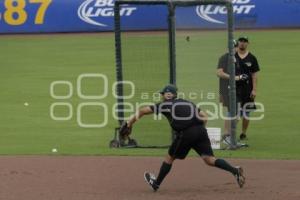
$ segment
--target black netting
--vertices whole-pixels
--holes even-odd
[[[124,103],[126,104],[130,103],[136,110],[139,104],[158,102],[160,99],[158,92],[161,88],[169,82],[169,58],[167,20],[167,6],[154,6],[147,5],[138,7],[140,12],[144,11],[148,17],[145,20],[141,19],[136,19],[138,23],[145,24],[152,24],[154,30],[144,31],[134,31],[128,32],[122,27],[126,27],[126,17],[121,17],[122,63],[123,71],[123,79],[132,82],[135,87],[135,94],[133,98],[125,100]],[[137,140],[139,144],[146,145],[166,145],[170,143],[171,133],[166,120],[153,120],[153,116],[148,116],[135,125],[132,138],[133,137]],[[166,15],[161,18],[160,27],[155,27],[156,22],[155,9],[165,9]],[[124,95],[128,95],[130,93],[128,85],[124,85]],[[129,116],[130,113],[125,113],[125,116]],[[127,104],[126,108],[130,108]]]

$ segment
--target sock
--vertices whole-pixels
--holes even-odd
[[[217,159],[215,162],[215,166],[219,168],[227,171],[233,173],[231,174],[235,175],[239,172],[238,171],[235,167],[232,167],[229,163],[222,159]]]
[[[156,184],[159,185],[160,185],[163,180],[169,172],[171,170],[172,164],[169,164],[165,162],[163,162],[160,169],[159,174],[156,180]]]

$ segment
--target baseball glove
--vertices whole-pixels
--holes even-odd
[[[241,74],[239,77],[239,78],[241,81],[245,81],[249,79],[249,76],[246,74]]]
[[[124,139],[128,138],[128,137],[131,133],[132,129],[130,126],[129,128],[127,122],[123,122],[123,123],[120,128],[119,131],[120,138],[124,140]]]

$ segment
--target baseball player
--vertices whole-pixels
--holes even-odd
[[[248,78],[243,81],[237,82],[237,93],[238,101],[240,102],[242,110],[241,109],[243,119],[242,124],[242,132],[240,135],[240,139],[242,140],[246,139],[246,134],[249,124],[249,118],[250,110],[255,110],[256,108],[254,101],[256,96],[257,91],[257,87],[258,73],[260,69],[257,59],[253,54],[248,51],[248,47],[249,41],[248,37],[244,36],[238,37],[238,48],[235,57],[237,61],[237,69],[240,74],[245,74]]]
[[[228,67],[229,61],[229,53],[224,53],[219,59],[216,73],[219,78],[219,92],[220,102],[227,111],[227,116],[231,116],[229,114],[229,80],[230,76],[228,70],[229,72],[229,65]],[[224,122],[224,127],[223,142],[228,145],[230,145],[230,133],[229,135],[230,120],[225,119]],[[235,51],[237,51],[237,47],[238,45],[236,40],[233,41],[234,45]],[[235,77],[236,81],[240,80],[240,78],[238,75]],[[236,64],[236,59],[235,61],[235,66]]]
[[[227,111],[227,116],[230,116],[229,111],[229,77],[230,79],[229,70],[229,53],[224,53],[226,54],[222,55],[219,59],[217,71],[217,75],[219,78],[219,86],[220,98],[220,102]],[[239,92],[241,89],[239,86],[243,85],[249,78],[248,74],[243,74],[240,69],[236,61],[237,60],[235,57],[234,61],[236,74],[235,77],[237,88],[237,103],[241,103],[241,96],[240,98],[241,93]],[[225,119],[224,122],[224,132],[222,141],[229,146],[231,142],[229,131],[230,124],[230,120]],[[234,49],[236,53],[238,49],[238,43],[235,39],[233,42],[234,44]],[[242,112],[238,114],[242,115]]]
[[[125,137],[130,134],[133,124],[138,120],[145,115],[152,114],[152,113],[157,114],[161,113],[167,118],[171,127],[174,131],[176,137],[169,148],[168,153],[163,162],[157,177],[157,179],[153,173],[145,172],[144,177],[146,181],[151,187],[153,191],[157,191],[164,179],[170,171],[173,163],[175,159],[184,159],[192,148],[201,156],[207,165],[216,167],[227,171],[233,174],[235,177],[239,186],[242,187],[245,183],[245,178],[243,174],[243,169],[240,167],[234,167],[224,160],[215,158],[211,146],[205,126],[207,122],[207,117],[206,113],[197,108],[193,103],[186,100],[177,98],[177,88],[172,85],[168,85],[160,91],[163,101],[154,105],[140,108],[137,113],[121,126],[119,134]]]

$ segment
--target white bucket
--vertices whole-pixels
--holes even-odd
[[[221,128],[215,128],[209,127],[211,128],[207,128],[209,138],[211,142],[212,148],[213,149],[220,149],[221,147]]]

